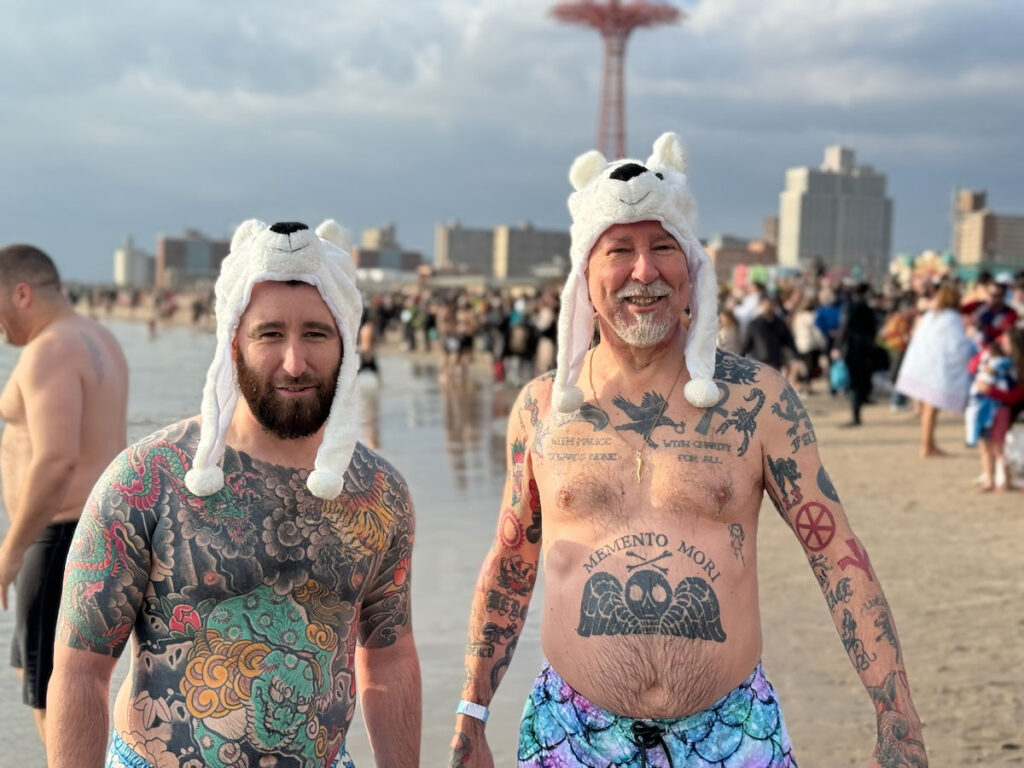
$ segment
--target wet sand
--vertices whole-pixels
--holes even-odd
[[[867,408],[861,429],[838,429],[847,416],[845,403],[818,394],[805,400],[816,426],[821,453],[856,530],[867,547],[893,609],[933,766],[1024,766],[1024,555],[1024,493],[976,495],[969,484],[980,468],[976,452],[962,446],[962,422],[955,415],[941,415],[938,435],[950,458],[923,461],[916,458],[917,424],[908,414],[894,414],[881,404]],[[384,384],[380,416],[381,451],[405,474],[417,506],[418,526],[414,566],[414,621],[424,680],[423,766],[447,766],[447,748],[462,677],[466,621],[477,570],[493,534],[504,478],[504,417],[515,392],[479,382],[460,393],[444,393],[437,385],[436,370],[425,356],[386,355],[381,361]],[[794,537],[766,502],[758,537],[765,669],[781,697],[800,766],[865,766],[873,744],[874,711],[837,637],[816,582]],[[515,658],[494,702],[488,732],[498,766],[513,766],[518,719],[525,695],[540,665],[538,611],[526,624]],[[0,675],[0,711],[5,727],[0,742],[0,768],[44,765],[42,750],[12,674]],[[358,768],[374,765],[358,714],[348,743]],[[175,373],[199,401],[195,369],[204,370],[209,351],[198,350],[195,366],[179,365]],[[10,641],[10,613],[0,615],[0,643]],[[121,679],[127,663],[121,662],[115,677]]]

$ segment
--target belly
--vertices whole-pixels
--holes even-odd
[[[701,523],[680,525],[661,520],[646,528],[618,531],[599,540],[559,538],[545,551],[545,598],[542,643],[550,663],[568,683],[594,703],[610,711],[637,717],[678,717],[704,709],[745,679],[760,656],[760,629],[753,541],[747,542],[747,553],[736,547],[728,525]]]
[[[20,491],[26,469],[31,459],[31,444],[29,440],[27,430],[22,426],[14,424],[9,424],[3,429],[3,434],[0,438],[0,478],[3,484],[3,500],[8,516],[15,515],[20,496]]]

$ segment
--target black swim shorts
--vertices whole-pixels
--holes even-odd
[[[15,584],[15,625],[11,653],[11,667],[23,669],[23,703],[35,709],[46,709],[46,691],[53,667],[53,652],[62,588],[65,563],[78,521],[50,524],[26,551],[23,565]]]

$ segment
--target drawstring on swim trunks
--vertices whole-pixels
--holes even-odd
[[[644,751],[642,768],[647,767],[647,750],[660,746],[663,750],[668,761],[669,768],[674,768],[670,751],[664,741],[662,728],[656,724],[639,721],[635,721],[632,725],[632,729],[635,741]]]

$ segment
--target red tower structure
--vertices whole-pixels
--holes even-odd
[[[683,16],[678,9],[667,4],[639,0],[623,3],[618,0],[609,0],[603,3],[591,0],[558,3],[552,9],[551,14],[560,21],[588,26],[598,30],[604,39],[605,53],[600,110],[599,114],[597,147],[607,157],[618,158],[625,157],[624,78],[624,58],[627,39],[635,28],[654,26],[673,22]]]

